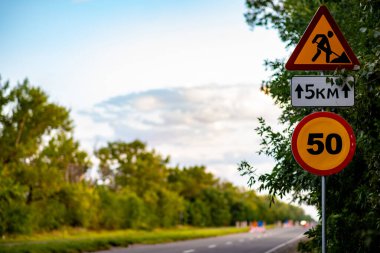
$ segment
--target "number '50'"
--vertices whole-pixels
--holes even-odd
[[[308,139],[307,144],[314,147],[306,149],[308,152],[313,155],[318,155],[322,153],[325,149],[328,153],[333,155],[338,154],[341,152],[342,148],[342,140],[341,136],[335,133],[328,134],[324,140],[324,134],[322,133],[310,133],[308,137]],[[335,142],[335,145],[332,144]]]

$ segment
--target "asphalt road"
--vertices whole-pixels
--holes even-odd
[[[151,245],[133,245],[127,248],[117,248],[107,251],[102,251],[97,253],[279,253],[289,244],[294,243],[302,238],[306,229],[299,227],[294,227],[290,228],[281,228],[269,230],[264,233],[248,233],[236,234],[225,236],[185,241],[170,243]]]

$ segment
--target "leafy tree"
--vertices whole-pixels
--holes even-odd
[[[219,186],[219,180],[215,178],[213,174],[206,172],[206,168],[203,166],[194,166],[181,169],[177,168],[169,169],[168,181],[170,189],[177,192],[188,201],[186,217],[187,217],[189,223],[196,226],[216,226],[229,225],[231,221],[230,207],[230,203],[224,192]],[[234,188],[230,193],[236,195],[237,193]]]
[[[223,195],[223,192],[222,192],[215,188],[208,188],[204,190],[203,191],[201,197],[201,198],[205,204],[209,207],[210,215],[210,224],[208,225],[215,226],[226,226],[230,224],[231,222],[231,216],[230,211],[229,204],[227,200]]]
[[[36,201],[33,201],[30,205],[29,210],[30,216],[33,221],[32,227],[33,231],[46,231],[58,229],[66,224],[66,208],[64,204],[57,198],[47,198]]]
[[[287,0],[277,1],[265,0],[253,1],[249,0],[245,2],[247,7],[246,20],[251,27],[261,26],[272,27],[278,31],[282,40],[289,46],[296,45],[316,10],[321,3],[325,4],[329,9],[349,43],[361,63],[361,70],[354,72],[344,71],[326,72],[326,74],[344,75],[353,75],[356,81],[355,88],[355,106],[350,108],[335,108],[330,110],[343,116],[351,125],[355,132],[357,140],[356,154],[348,167],[338,174],[327,177],[327,200],[326,204],[327,224],[327,247],[329,252],[380,252],[380,246],[380,176],[379,172],[380,136],[380,98],[379,94],[380,64],[380,1],[349,0],[345,1],[307,1]],[[273,172],[256,177],[253,166],[243,162],[240,168],[243,174],[250,174],[251,184],[257,179],[261,183],[260,189],[267,189],[272,195],[283,196],[291,192],[295,200],[317,206],[320,210],[320,177],[312,175],[302,170],[293,159],[290,147],[290,138],[296,123],[315,109],[293,108],[290,103],[288,80],[295,74],[305,74],[305,72],[289,72],[285,70],[283,60],[266,61],[266,66],[274,71],[272,79],[264,84],[266,92],[270,94],[283,111],[279,121],[285,126],[285,130],[276,132],[261,119],[257,132],[262,138],[262,147],[261,154],[272,156],[276,161]],[[318,249],[320,245],[320,226],[308,233],[313,240],[303,248],[310,251]]]
[[[96,220],[97,212],[96,206],[99,200],[98,196],[92,187],[88,187],[86,183],[79,183],[77,184],[67,184],[61,191],[57,193],[59,202],[65,206],[65,224],[74,227],[82,227],[87,228],[91,227]]]
[[[48,102],[48,97],[41,89],[30,86],[28,80],[26,80],[12,89],[10,89],[9,81],[0,87],[0,108],[1,112],[0,125],[1,134],[0,143],[1,151],[0,161],[3,173],[9,173],[17,175],[17,168],[19,163],[25,163],[30,161],[38,152],[40,146],[43,142],[43,137],[50,134],[55,130],[59,130],[68,131],[72,129],[70,120],[68,116],[68,111],[62,107]]]
[[[27,80],[13,87],[7,82],[2,84],[0,79],[0,178],[6,178],[7,182],[2,192],[5,201],[0,209],[0,217],[4,217],[3,221],[13,218],[12,226],[6,225],[2,232],[9,233],[16,233],[29,231],[40,228],[47,229],[59,228],[65,221],[62,216],[65,212],[62,205],[59,201],[58,194],[65,186],[67,182],[80,181],[90,164],[87,154],[79,149],[79,144],[71,137],[73,129],[68,109],[48,101],[48,96],[39,88],[31,86]],[[45,212],[51,216],[46,216],[44,222],[41,214]],[[9,210],[13,210],[11,215],[6,215]],[[34,224],[26,222],[33,219]],[[15,192],[10,195],[6,192]]]
[[[160,227],[171,227],[177,225],[181,223],[181,215],[185,210],[185,203],[183,198],[178,195],[178,193],[164,189],[160,189],[158,192],[158,197],[159,197],[157,205],[158,206],[157,215],[160,219]]]
[[[180,224],[188,224],[196,226],[224,226],[233,224],[238,220],[251,220],[257,217],[273,220],[280,216],[295,217],[299,215],[285,204],[280,206],[285,211],[278,215],[275,210],[268,215],[266,201],[252,192],[246,192],[227,182],[221,182],[203,166],[194,166],[181,169],[177,168],[168,168],[169,158],[164,158],[153,150],[149,150],[145,144],[137,140],[131,143],[119,142],[111,142],[106,146],[94,151],[100,162],[100,172],[103,180],[102,184],[91,184],[85,181],[85,174],[91,164],[88,154],[81,150],[79,144],[73,137],[73,129],[68,109],[48,101],[48,97],[41,89],[31,86],[27,80],[11,88],[8,82],[0,86],[0,171],[0,235],[46,231],[62,228],[66,226],[94,229],[123,229],[127,228],[150,229],[157,227],[171,227]]]
[[[99,220],[99,227],[102,228],[111,230],[112,229],[119,229],[123,223],[122,216],[122,212],[120,208],[124,204],[119,202],[118,195],[114,191],[110,191],[107,187],[102,186],[98,186],[97,190],[100,201],[99,202],[98,212]],[[136,208],[138,211],[139,209],[137,206]]]
[[[189,211],[188,218],[188,224],[195,226],[201,227],[210,226],[211,221],[210,210],[209,206],[205,202],[198,198],[193,201],[194,202],[189,202],[188,207],[188,213]]]
[[[31,221],[30,217],[29,212],[25,203],[24,195],[25,189],[21,186],[13,181],[12,179],[0,177],[0,235],[16,233],[25,233],[30,232],[31,228]]]
[[[206,168],[203,166],[193,166],[186,168],[186,167],[182,169],[178,168],[170,169],[168,177],[169,187],[173,190],[177,192],[182,196],[189,200],[193,200],[199,197],[202,191],[202,190],[206,189],[210,187],[216,187],[219,180],[215,178],[213,174],[206,172]]]
[[[69,133],[61,132],[53,137],[44,148],[40,154],[38,159],[39,165],[45,164],[51,168],[54,168],[58,171],[63,175],[66,182],[73,183],[77,183],[83,180],[86,172],[90,167],[92,165],[87,153],[79,148],[79,142],[75,141],[73,137]]]
[[[117,207],[121,207],[121,228],[132,228],[136,229],[140,228],[145,229],[149,228],[149,224],[147,224],[147,216],[150,215],[150,210],[146,206],[142,198],[138,197],[136,193],[127,190],[123,190],[117,195],[118,201]],[[114,214],[109,214],[112,215]]]
[[[143,196],[145,192],[153,189],[157,186],[163,187],[161,185],[166,184],[167,176],[167,170],[166,166],[169,161],[169,158],[163,158],[153,150],[148,152],[146,145],[140,141],[137,140],[130,143],[120,142],[111,142],[106,146],[95,151],[95,154],[100,161],[100,171],[103,181],[108,183],[114,189],[125,187],[129,188],[140,196]]]

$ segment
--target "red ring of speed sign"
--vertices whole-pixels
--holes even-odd
[[[334,174],[339,172],[349,164],[355,152],[356,144],[354,133],[350,125],[339,115],[329,112],[316,112],[304,117],[296,127],[292,136],[292,150],[294,158],[302,168],[311,173],[322,176]]]

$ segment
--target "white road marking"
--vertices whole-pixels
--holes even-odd
[[[244,242],[244,239],[240,239],[239,242]]]
[[[195,251],[194,249],[191,249],[183,251],[183,253],[191,253]]]
[[[295,238],[292,239],[275,247],[263,253],[272,253],[279,249],[280,248],[286,246],[286,245],[296,241],[302,238],[303,236],[304,238],[304,234],[303,233],[301,234]]]
[[[224,244],[229,245],[233,244],[232,243],[231,241],[228,241]]]
[[[214,244],[210,245],[209,244],[208,248],[215,248],[217,246]]]

